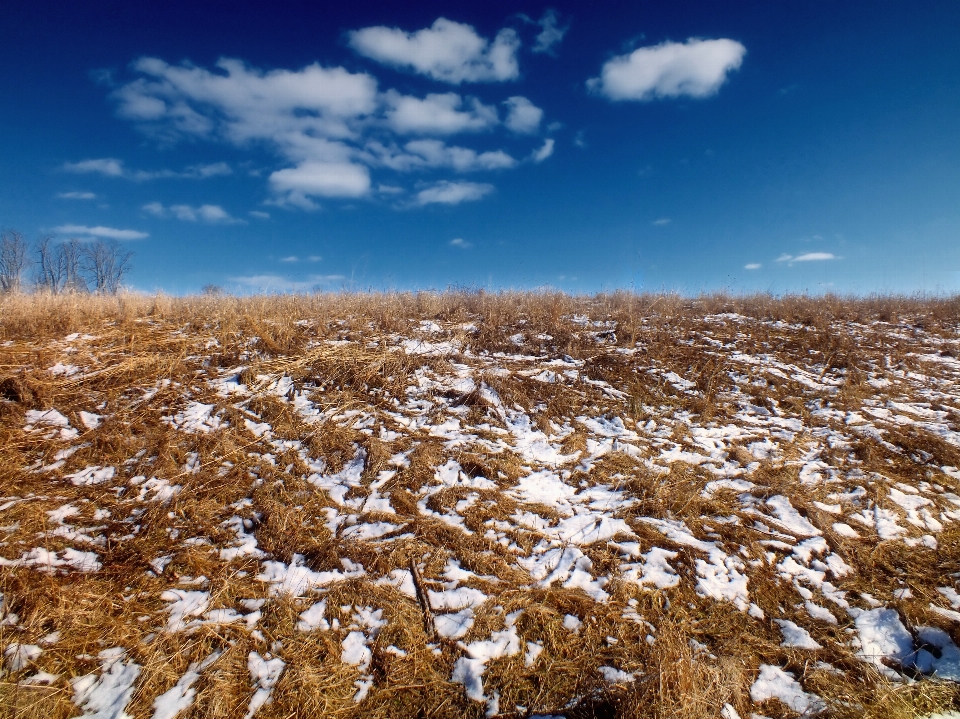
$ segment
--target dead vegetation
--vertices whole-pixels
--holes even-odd
[[[930,609],[950,607],[937,587],[960,587],[960,524],[945,520],[960,484],[946,469],[960,467],[955,423],[960,413],[960,301],[954,298],[733,297],[612,294],[588,298],[546,293],[441,293],[251,297],[0,295],[0,543],[1,647],[36,644],[43,652],[0,680],[0,717],[76,716],[74,678],[102,673],[99,652],[119,646],[139,669],[125,711],[139,718],[196,663],[222,652],[197,678],[192,706],[179,716],[242,717],[254,692],[248,662],[250,655],[282,657],[284,669],[257,716],[427,717],[431,716],[718,717],[727,705],[739,715],[796,716],[779,700],[752,702],[750,689],[762,664],[781,667],[824,701],[829,716],[904,719],[960,706],[957,684],[911,672],[919,681],[902,681],[857,654],[854,618],[813,588],[812,600],[833,609],[834,623],[810,621],[799,586],[778,569],[789,539],[762,503],[784,496],[853,571],[832,579],[853,608],[894,607],[907,627],[938,626],[960,644],[960,624]],[[570,492],[614,492],[631,500],[608,516],[624,521],[633,533],[575,546],[589,562],[588,578],[608,578],[602,602],[579,587],[533,580],[517,558],[534,557],[545,536],[515,519],[526,511],[555,527],[567,516],[562,505],[517,494],[518,482],[538,470],[563,467]],[[470,574],[458,584],[486,595],[460,639],[436,638],[425,630],[422,602],[380,579],[414,562],[428,590],[443,591],[452,562]],[[664,535],[648,518],[679,523],[741,564],[758,617],[697,589],[704,555]],[[468,645],[512,630],[521,644],[484,665],[486,704],[467,698],[463,684],[451,680]],[[664,588],[627,581],[624,554],[609,539],[672,550],[678,585]],[[160,596],[173,590],[209,592],[209,607],[244,611],[243,618],[169,630],[170,601]],[[283,593],[261,577],[268,560],[327,574],[364,569],[313,593]],[[369,642],[369,667],[343,662],[344,638],[361,607],[382,610],[386,623]],[[843,512],[889,510],[904,524],[901,539],[886,539],[855,521],[858,538],[837,532]],[[916,528],[889,488],[920,486],[943,525],[939,531]],[[70,548],[97,555],[99,572],[16,563],[37,546],[57,557]],[[767,452],[755,437],[721,436],[725,426],[750,427],[745,417],[783,419]],[[701,429],[714,430],[716,466],[753,484],[749,490],[711,485],[723,476],[695,456],[706,451]],[[511,423],[523,418],[561,460],[533,460]],[[576,418],[622,419],[622,444],[598,454],[606,438]],[[805,627],[820,650],[782,647],[781,618]],[[298,615],[322,598],[329,630],[297,631]],[[358,480],[335,494],[315,478],[348,473],[359,456]],[[75,483],[70,477],[91,467],[116,469],[106,481]],[[28,425],[28,413],[58,411],[70,425]],[[395,525],[385,538],[351,538],[348,528]],[[437,469],[452,460],[461,479],[437,489]],[[221,557],[245,533],[258,551]],[[181,415],[197,405],[210,406],[199,430]],[[599,667],[614,667],[632,680],[606,681]],[[56,676],[48,684],[23,682],[40,670]],[[364,676],[372,681],[366,699],[353,701]],[[852,431],[854,414],[879,432]],[[49,514],[68,505],[77,510],[56,521]],[[530,663],[528,641],[542,648]],[[830,498],[860,489],[855,499]]]

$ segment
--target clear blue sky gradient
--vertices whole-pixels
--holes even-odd
[[[960,290],[960,8],[957,2],[516,3],[120,2],[63,3],[7,0],[0,11],[0,169],[0,224],[38,238],[70,225],[135,230],[148,236],[123,242],[136,253],[130,283],[139,290],[189,293],[211,283],[239,292],[303,288],[406,289],[553,287],[577,293],[614,289],[709,291],[951,292]],[[356,197],[311,197],[315,210],[283,202],[269,175],[297,164],[268,142],[235,143],[221,136],[176,136],[121,116],[116,92],[143,76],[131,64],[144,56],[215,71],[218,58],[235,58],[256,69],[298,71],[313,63],[375,77],[378,90],[416,97],[453,92],[498,107],[504,121],[507,97],[522,96],[544,111],[536,132],[518,135],[502,127],[436,138],[477,152],[503,150],[519,162],[512,168],[461,173],[441,168],[399,172],[367,162],[372,190]],[[468,25],[490,42],[504,28],[514,28],[520,39],[516,79],[453,84],[366,58],[351,46],[349,32],[380,25],[412,32],[430,27],[440,17]],[[711,95],[613,101],[587,84],[609,60],[638,48],[691,39],[732,39],[747,48],[741,63]],[[493,186],[483,197],[454,204],[417,204],[418,192],[445,182],[470,182]],[[551,8],[566,33],[550,52],[534,52],[539,21]],[[126,176],[70,172],[69,164],[106,157],[122,161]],[[218,206],[231,218],[179,219],[170,206]],[[230,173],[203,178],[182,176],[188,168],[224,162]],[[553,154],[539,163],[528,158],[550,138]],[[379,130],[379,138],[401,145],[415,137]],[[63,193],[93,193],[92,200],[63,197]],[[176,175],[138,179],[136,171]],[[400,189],[391,195],[376,191],[380,184]],[[832,259],[790,260],[805,255]]]

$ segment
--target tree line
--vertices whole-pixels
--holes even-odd
[[[45,236],[32,244],[17,230],[4,230],[0,236],[0,291],[7,293],[31,290],[55,294],[78,293],[116,294],[121,288],[123,281],[131,269],[132,252],[126,250],[116,242],[103,240],[85,241],[74,239],[58,242]]]

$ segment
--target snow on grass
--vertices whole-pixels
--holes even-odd
[[[756,703],[776,699],[796,713],[803,715],[816,713],[825,708],[824,702],[815,694],[805,692],[800,684],[792,674],[772,665],[761,664],[759,675],[750,687],[750,697]]]
[[[251,719],[260,708],[272,701],[272,693],[275,686],[284,670],[286,665],[284,661],[278,657],[273,657],[268,653],[264,658],[256,651],[251,651],[248,657],[247,665],[255,691],[249,702],[247,711],[244,719]]]
[[[142,668],[132,661],[124,662],[126,651],[119,647],[102,650],[98,655],[101,666],[101,675],[88,674],[71,679],[74,694],[73,701],[84,712],[79,719],[133,719],[125,710],[133,695],[135,683]]]

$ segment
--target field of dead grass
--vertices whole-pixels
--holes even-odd
[[[957,299],[723,296],[444,293],[254,297],[0,296],[0,645],[0,717],[453,717],[789,717],[797,714],[902,719],[960,707],[960,312]]]

